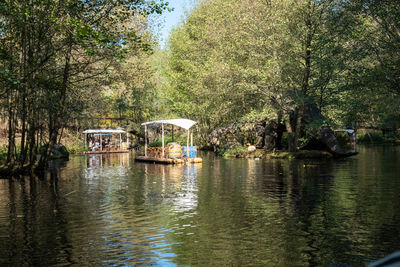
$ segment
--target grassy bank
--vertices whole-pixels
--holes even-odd
[[[302,150],[297,152],[293,152],[279,151],[273,152],[267,151],[263,149],[258,149],[249,153],[247,146],[238,146],[218,154],[224,157],[231,158],[261,158],[284,159],[325,159],[334,157],[331,153],[325,151],[307,150]]]
[[[400,135],[396,134],[387,134],[385,135],[379,132],[372,132],[370,133],[366,133],[358,134],[357,137],[357,143],[364,144],[399,144],[400,146]]]

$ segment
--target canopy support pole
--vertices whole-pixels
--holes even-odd
[[[162,122],[162,158],[164,158],[164,125]]]
[[[119,135],[120,141],[119,139],[120,143],[119,141],[120,150],[121,152],[122,148],[122,143],[121,132]]]
[[[172,125],[172,142],[174,142],[174,125]]]
[[[85,132],[84,136],[85,142],[85,149],[87,149],[87,135]]]
[[[190,156],[189,149],[189,143],[190,129],[188,129],[187,134],[187,150],[186,148],[187,158],[191,157]]]
[[[145,157],[147,157],[147,125],[145,125]]]
[[[129,137],[129,133],[128,131],[126,135],[127,141],[127,147],[129,150],[129,144],[130,142]]]
[[[101,151],[103,151],[103,145],[102,138],[102,134],[100,134],[100,138],[99,143],[100,143]]]
[[[191,146],[193,146],[193,131],[191,131]]]

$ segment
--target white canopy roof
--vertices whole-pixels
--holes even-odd
[[[116,134],[119,133],[127,133],[123,130],[117,129],[89,129],[84,131],[82,132],[86,134],[100,133],[98,134],[105,133],[112,133],[110,134],[114,133]]]
[[[187,119],[170,119],[168,120],[163,120],[147,122],[140,124],[144,126],[144,125],[148,126],[153,127],[159,126],[163,124],[168,124],[177,126],[187,130],[188,130],[197,122]]]

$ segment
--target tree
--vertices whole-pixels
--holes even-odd
[[[317,79],[313,73],[319,68],[316,53],[329,53],[320,48],[321,42],[316,42],[317,37],[326,29],[324,23],[333,7],[332,1],[233,1],[215,1],[204,1],[171,36],[168,60],[169,67],[166,73],[170,83],[172,108],[177,112],[197,118],[205,127],[210,124],[211,128],[224,123],[240,119],[256,112],[268,117],[286,121],[286,126],[289,133],[289,150],[297,150],[298,141],[302,134],[302,122],[305,103],[314,97],[314,83]],[[320,80],[329,80],[330,73],[321,72]]]
[[[129,1],[49,1],[22,0],[20,1],[4,1],[0,7],[0,32],[1,80],[4,90],[1,94],[9,122],[9,138],[7,164],[11,168],[18,162],[19,167],[28,164],[42,169],[46,164],[52,148],[57,141],[61,130],[70,117],[71,111],[68,105],[82,95],[82,90],[87,89],[88,81],[104,73],[114,61],[123,58],[127,51],[128,46],[146,50],[149,46],[142,42],[142,36],[129,22],[139,16],[146,16],[151,13],[160,13],[167,7],[167,3],[155,1],[149,3],[141,0]],[[40,161],[35,160],[39,145],[39,134],[41,140],[45,135],[48,145],[42,150]],[[15,141],[17,133],[20,129],[22,134],[18,152]]]

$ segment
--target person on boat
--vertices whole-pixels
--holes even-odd
[[[93,143],[91,139],[90,138],[89,145],[89,150],[92,150],[93,152]]]
[[[98,148],[99,148],[100,143],[98,142],[100,141],[96,140],[95,144],[92,149],[92,151],[94,151]]]

